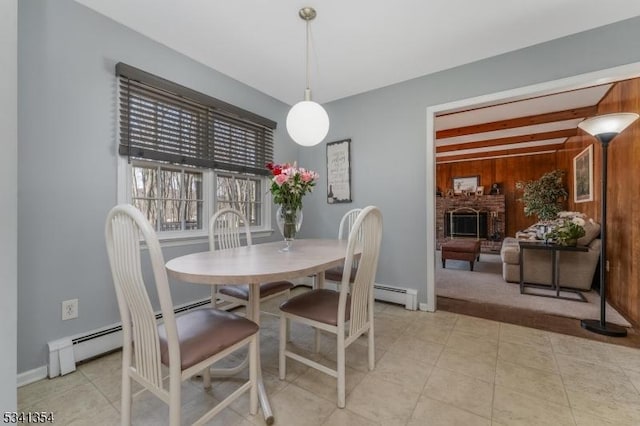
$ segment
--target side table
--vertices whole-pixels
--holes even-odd
[[[523,241],[519,241],[519,245],[520,249],[519,254],[520,282],[520,293],[523,294],[557,298],[575,301],[587,302],[585,296],[578,290],[560,286],[559,281],[559,254],[563,251],[585,252],[589,249],[584,246],[566,246],[550,243]],[[544,250],[552,252],[552,283],[551,287],[542,284],[524,283],[524,257],[524,250]],[[555,290],[555,294],[527,293],[526,288],[534,288],[550,290]],[[578,298],[563,296],[560,294],[561,291],[575,294]]]

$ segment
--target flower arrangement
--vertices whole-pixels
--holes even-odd
[[[267,163],[266,168],[272,172],[273,176],[271,183],[270,191],[273,196],[274,203],[285,206],[288,209],[298,210],[302,208],[302,197],[307,193],[311,192],[319,176],[316,172],[297,167],[295,163],[292,165],[288,163],[281,164]]]
[[[272,192],[274,203],[281,205],[277,212],[276,220],[279,228],[286,242],[286,246],[282,251],[290,251],[290,244],[300,227],[302,219],[302,197],[307,193],[311,192],[319,176],[316,172],[297,167],[296,162],[292,165],[288,163],[281,164],[267,163],[266,168],[272,172],[273,176],[271,180],[270,192]]]
[[[558,244],[566,246],[576,245],[577,239],[582,237],[586,234],[584,229],[585,221],[581,216],[575,215],[571,217],[566,215],[563,217],[559,215],[559,219],[561,219],[561,223],[553,228],[550,232],[546,234],[546,238],[553,240]],[[566,212],[570,214],[574,212]]]

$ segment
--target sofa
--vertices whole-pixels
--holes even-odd
[[[587,291],[591,289],[593,279],[599,260],[601,241],[598,237],[600,228],[597,223],[588,222],[585,226],[586,235],[578,240],[578,245],[588,246],[588,252],[559,252],[559,286],[571,288],[583,291]],[[534,250],[525,250],[523,254],[524,282],[528,283],[550,285],[552,280],[552,260],[550,251]],[[501,250],[502,270],[504,280],[508,282],[520,283],[519,246],[518,239],[508,236],[503,242]]]

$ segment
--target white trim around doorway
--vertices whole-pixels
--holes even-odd
[[[640,62],[635,63],[550,81],[499,92],[427,107],[426,112],[426,172],[427,181],[431,178],[431,184],[426,184],[426,204],[427,272],[426,288],[427,302],[420,304],[420,309],[432,312],[436,310],[436,294],[435,271],[436,254],[435,245],[435,184],[436,171],[435,164],[435,116],[440,113],[485,106],[500,102],[511,102],[537,96],[542,96],[559,92],[583,88],[591,86],[610,83],[626,79],[640,77]]]

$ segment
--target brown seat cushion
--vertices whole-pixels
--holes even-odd
[[[260,284],[260,299],[286,290],[290,290],[294,285],[288,281],[275,281],[277,282],[272,282]],[[249,297],[249,285],[227,285],[219,288],[219,293],[248,301]]]
[[[340,266],[329,269],[325,271],[325,279],[332,281],[341,282],[343,273],[343,266]],[[350,281],[352,284],[355,280],[357,268],[351,268]]]
[[[335,291],[326,289],[315,289],[294,297],[284,302],[280,305],[280,309],[284,312],[320,322],[333,325],[337,325],[339,293]],[[347,296],[345,317],[345,321],[350,319],[350,296]]]
[[[197,310],[176,317],[177,331],[179,340],[181,360],[181,369],[184,370],[216,354],[238,342],[258,332],[259,328],[257,324],[247,319],[228,312],[209,308]],[[168,345],[165,326],[162,324],[157,327],[160,342],[161,362],[165,365],[169,365]]]

